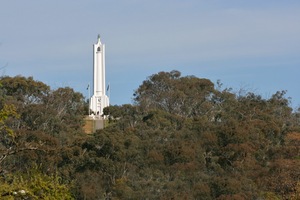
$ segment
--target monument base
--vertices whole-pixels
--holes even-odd
[[[84,126],[83,128],[85,133],[88,134],[92,134],[96,132],[96,131],[104,128],[105,126],[105,119],[103,117],[93,116],[86,116],[84,120],[85,124],[84,122]]]

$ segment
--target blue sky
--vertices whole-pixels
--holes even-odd
[[[106,81],[110,83],[111,91],[111,104],[118,104],[132,103],[133,91],[149,76],[160,71],[169,71],[175,69],[181,71],[183,75],[194,75],[201,78],[207,78],[215,82],[220,79],[225,87],[231,87],[236,91],[242,88],[256,93],[268,98],[278,90],[287,90],[287,96],[292,98],[292,107],[300,107],[300,92],[298,87],[300,74],[300,1],[292,0],[253,0],[249,1],[235,0],[150,0],[89,0],[83,1],[75,0],[53,1],[29,0],[25,1],[17,0],[1,1],[0,14],[0,60],[1,74],[11,76],[20,75],[33,77],[48,84],[53,88],[69,86],[88,96],[86,89],[88,83],[92,83],[92,45],[97,42],[97,35],[101,33],[101,41],[106,44]]]

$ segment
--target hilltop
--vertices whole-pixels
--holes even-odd
[[[82,95],[71,88],[60,88],[52,91],[49,86],[30,77],[1,77],[1,111],[0,115],[2,124],[1,135],[1,184],[0,195],[12,196],[13,192],[22,189],[27,191],[26,195],[37,198],[54,195],[50,191],[57,190],[56,198],[73,199],[230,199],[300,199],[300,189],[300,158],[300,115],[291,108],[283,90],[266,99],[252,92],[235,93],[229,88],[223,88],[221,83],[214,83],[207,79],[193,76],[181,76],[180,72],[175,70],[170,72],[161,72],[151,75],[134,91],[134,104],[116,105],[105,108],[104,113],[109,122],[107,127],[93,134],[85,135],[82,129],[84,116],[88,111],[88,106]],[[38,184],[30,185],[26,180],[26,173],[38,178],[45,183],[43,187]],[[20,189],[20,180],[25,180]],[[56,186],[50,184],[56,181]],[[58,195],[69,194],[64,197]],[[31,167],[37,170],[32,172]]]

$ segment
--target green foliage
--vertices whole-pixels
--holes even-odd
[[[0,111],[0,129],[1,133],[6,134],[7,134],[7,136],[12,138],[14,137],[13,130],[6,125],[6,122],[10,117],[17,118],[20,116],[17,113],[14,105],[7,105],[6,103]],[[2,137],[7,137],[4,135],[2,135]]]
[[[217,82],[217,89],[210,80],[190,76],[182,77],[179,71],[155,73],[144,81],[135,92],[134,105],[129,104],[110,106],[104,109],[104,114],[108,119],[108,126],[92,135],[83,135],[81,130],[85,103],[81,94],[74,92],[70,87],[52,90],[47,86],[30,78],[16,77],[3,77],[0,104],[2,109],[0,113],[1,133],[0,155],[2,160],[0,169],[1,181],[1,193],[9,199],[14,192],[21,190],[20,184],[28,186],[26,190],[33,199],[56,195],[57,199],[67,199],[73,197],[77,199],[283,199],[295,199],[299,198],[300,136],[300,111],[293,112],[289,105],[289,99],[285,98],[285,91],[278,91],[267,100],[252,92],[235,94],[230,88],[221,89],[221,83]],[[38,171],[26,170],[37,165],[41,166]],[[57,193],[51,193],[56,186]],[[62,197],[64,191],[67,196]]]
[[[39,81],[35,81],[32,76],[27,78],[21,76],[11,77],[6,76],[1,78],[1,84],[3,92],[6,95],[14,98],[15,100],[23,102],[24,104],[31,103],[37,103],[41,101],[42,97],[48,93],[50,89],[50,87],[43,83]]]
[[[34,169],[29,171],[25,174],[20,174],[8,175],[0,180],[0,191],[1,199],[44,199],[51,200],[62,199],[69,200],[73,199],[68,185],[62,183],[60,177],[56,175],[47,175],[42,173],[36,169]]]
[[[181,77],[178,71],[160,72],[149,77],[135,92],[135,112],[123,112],[124,107],[110,107],[112,115],[118,118],[114,123],[114,132],[110,137],[120,137],[120,134],[132,134],[139,138],[135,145],[142,163],[138,163],[127,160],[132,168],[132,173],[139,169],[140,175],[133,175],[128,167],[126,183],[134,191],[143,191],[149,188],[153,193],[140,193],[145,196],[154,198],[166,196],[170,197],[178,195],[172,185],[180,188],[191,195],[183,194],[179,195],[193,197],[200,193],[204,199],[237,199],[258,198],[273,192],[276,196],[286,197],[292,194],[292,190],[287,190],[282,187],[289,179],[290,189],[294,187],[299,174],[295,174],[290,168],[284,176],[288,178],[280,185],[271,163],[277,163],[276,159],[284,154],[280,150],[287,148],[286,139],[286,134],[295,129],[297,125],[294,121],[292,110],[289,106],[289,101],[284,98],[285,91],[278,92],[269,99],[264,99],[260,96],[250,92],[243,95],[236,95],[229,89],[214,89],[212,83],[205,79],[199,79],[195,77]],[[133,118],[135,123],[134,129],[124,129],[124,119]],[[299,161],[295,161],[291,168],[296,169]],[[270,180],[277,180],[273,186]],[[131,141],[125,144],[133,145]],[[155,180],[160,180],[152,185]],[[194,188],[198,188],[196,193]],[[146,181],[148,185],[144,185]]]
[[[0,134],[0,175],[4,177],[12,176],[9,183],[5,178],[3,184],[9,184],[13,181],[21,184],[24,179],[24,176],[32,166],[40,165],[44,167],[40,169],[44,172],[51,173],[56,173],[57,165],[61,160],[62,149],[72,145],[73,141],[82,136],[83,108],[83,98],[81,94],[73,91],[71,88],[59,88],[51,92],[50,87],[41,82],[36,81],[31,77],[27,78],[18,76],[16,77],[2,77],[0,91],[1,95],[0,104],[1,108],[0,113],[0,123],[1,127]],[[39,177],[35,180],[31,180],[37,184],[40,179],[46,179],[47,177]],[[21,176],[17,176],[16,172],[24,173]],[[27,177],[26,184],[29,181]]]
[[[208,110],[210,106],[206,100],[209,99],[214,92],[214,84],[210,81],[206,79],[200,79],[193,76],[181,77],[181,73],[177,71],[172,71],[170,72],[160,72],[151,76],[146,80],[143,83],[134,93],[136,103],[138,103],[141,108],[144,112],[153,109],[158,109],[166,111],[172,114],[176,114],[184,116],[191,116],[195,115],[199,113],[204,113]]]
[[[19,114],[21,119],[12,123],[17,131],[20,127],[35,131],[37,130],[58,135],[67,134],[71,131],[81,132],[83,122],[84,104],[84,98],[81,94],[68,87],[64,88],[59,88],[55,90],[50,90],[50,87],[41,82],[33,80],[32,76],[28,78],[18,76],[14,77],[2,77],[1,80],[2,86],[0,90],[3,95],[2,104],[14,105],[18,114]]]
[[[122,123],[122,129],[124,130],[128,128],[134,128],[137,122],[141,116],[140,115],[138,109],[137,111],[137,107],[129,104],[125,104],[121,106],[114,105],[116,106],[111,106],[104,108],[103,113],[103,115],[108,117],[109,121],[110,122],[114,122],[118,121],[118,124],[121,125]]]

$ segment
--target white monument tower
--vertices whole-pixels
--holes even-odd
[[[106,96],[105,77],[105,45],[101,43],[100,39],[100,35],[98,35],[98,39],[97,43],[93,45],[93,60],[94,58],[93,65],[93,94],[90,100],[90,109],[94,115],[101,116],[103,113],[103,108],[109,106],[109,99],[107,95]]]

